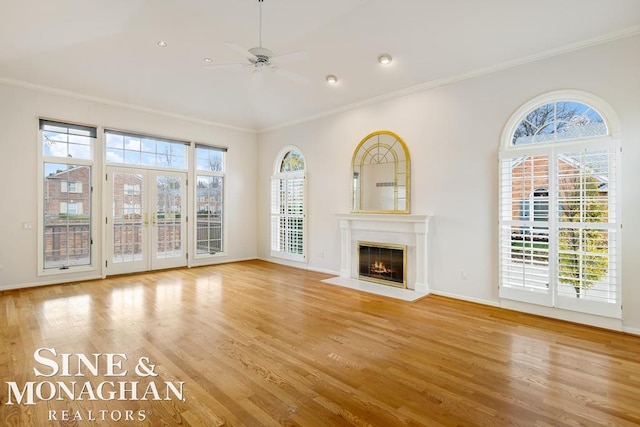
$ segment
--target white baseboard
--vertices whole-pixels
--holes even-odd
[[[500,304],[498,302],[482,299],[470,297],[463,296],[456,294],[449,293],[441,291],[430,289],[430,293],[432,294],[465,301],[486,305],[496,307],[500,307]]]
[[[623,326],[622,330],[623,332],[636,335],[640,335],[640,328],[625,327]]]
[[[78,277],[72,278],[65,278],[62,276],[58,276],[58,278],[53,280],[49,280],[40,282],[30,283],[16,284],[4,285],[0,287],[0,291],[21,289],[62,284],[69,284],[102,279],[103,279],[102,275],[98,273],[83,277],[79,278]]]
[[[306,270],[317,272],[331,275],[335,276],[339,276],[340,274],[339,272],[331,270],[319,268],[311,266],[307,266]]]
[[[307,269],[307,268],[306,264],[289,260],[288,260],[281,258],[263,257],[259,257],[256,259],[263,261],[276,264],[292,267],[302,269]]]
[[[622,321],[619,319],[607,318],[588,314],[572,312],[545,307],[508,300],[502,300],[498,302],[481,299],[467,297],[435,290],[430,290],[431,294],[501,308],[544,317],[598,327],[611,330],[618,331],[640,336],[640,328],[628,327],[622,326]]]
[[[516,311],[545,317],[607,329],[619,331],[623,331],[622,319],[594,315],[588,313],[584,313],[533,304],[530,304],[514,300],[502,299],[499,307]]]
[[[188,266],[189,268],[196,267],[200,267],[219,264],[249,261],[259,259],[255,257],[231,258],[221,257],[217,257],[213,258],[194,260]]]
[[[301,269],[332,275],[338,276],[341,274],[336,271],[315,267],[304,263],[283,259],[279,258],[265,257],[258,257],[259,260],[276,264],[278,264]]]

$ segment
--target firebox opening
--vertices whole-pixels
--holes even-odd
[[[366,242],[358,242],[358,254],[359,276],[360,279],[398,287],[406,288],[406,246]]]

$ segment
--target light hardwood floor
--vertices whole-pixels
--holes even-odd
[[[548,426],[569,425],[640,426],[640,337],[612,332],[434,296],[408,303],[320,283],[329,276],[257,261],[169,271],[0,293],[0,426],[90,425],[319,426],[331,425],[386,426],[484,425],[489,426],[522,425]],[[83,400],[36,400],[34,405],[8,405],[11,381],[19,387],[30,381],[52,383],[91,382],[93,387],[104,381],[137,381],[147,385],[151,379],[159,383],[184,381],[182,402],[173,393],[170,400],[90,400],[89,392],[79,393]],[[123,353],[122,369],[128,369],[125,377],[107,377],[105,359],[100,359],[98,378],[84,368],[85,377],[37,376],[34,367],[45,376],[53,367],[35,361],[34,350],[53,347],[58,354]],[[148,357],[158,377],[144,377],[134,371],[140,357]],[[137,421],[124,421],[128,410]],[[40,389],[46,399],[49,385]],[[46,349],[41,354],[53,359]]]

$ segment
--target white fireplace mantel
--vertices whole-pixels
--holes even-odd
[[[427,257],[429,222],[431,217],[427,215],[407,214],[364,214],[352,213],[348,214],[337,214],[341,231],[341,261],[340,276],[346,278],[358,278],[357,263],[357,242],[363,240],[374,242],[407,245],[408,250],[407,263],[408,276],[407,289],[426,294],[429,293],[427,269]]]

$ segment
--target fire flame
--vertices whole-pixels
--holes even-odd
[[[383,262],[379,261],[375,261],[372,265],[372,271],[379,274],[382,273],[391,273],[391,270],[387,268]]]

